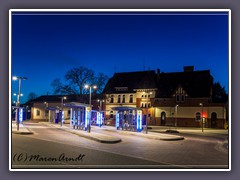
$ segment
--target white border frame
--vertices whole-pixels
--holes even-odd
[[[9,91],[10,89],[9,98],[9,170],[12,171],[231,171],[231,10],[229,9],[10,9],[9,12]],[[175,16],[177,12],[228,12],[228,29],[229,33],[228,36],[229,40],[228,49],[229,54],[228,59],[229,66],[228,68],[229,80],[228,78],[229,84],[229,104],[228,102],[229,110],[229,120],[228,124],[229,136],[229,169],[11,169],[12,153],[12,133],[11,104],[12,81],[12,40],[12,12],[80,12],[78,13],[87,12],[95,12],[93,13],[102,12],[140,12],[138,13],[145,12],[175,12]],[[178,15],[184,15],[183,13]]]

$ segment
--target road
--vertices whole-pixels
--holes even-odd
[[[228,168],[228,152],[219,148],[222,142],[222,136],[211,137],[205,136],[204,137],[188,134],[186,140],[176,141],[163,141],[145,138],[103,130],[102,133],[117,136],[121,138],[122,142],[114,144],[106,144],[87,139],[65,131],[37,123],[27,123],[26,125],[30,130],[34,132],[34,135],[22,135],[12,134],[12,168],[170,168]]]

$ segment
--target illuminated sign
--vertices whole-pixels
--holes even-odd
[[[22,123],[23,119],[23,109],[21,108],[19,108],[19,122]]]
[[[119,112],[116,112],[116,128],[119,129]]]
[[[90,112],[91,108],[87,107],[84,109],[86,110],[85,113],[85,128],[87,131],[87,128],[90,122]]]
[[[62,123],[64,123],[64,111],[62,111]]]
[[[142,131],[142,111],[138,110],[137,113],[137,130],[138,132]]]
[[[97,116],[96,123],[97,125],[101,125],[102,119],[102,113],[98,112],[97,112]]]

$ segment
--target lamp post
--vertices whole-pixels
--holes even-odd
[[[177,122],[178,110],[178,106],[180,105],[176,105],[175,108],[176,113],[175,120],[175,125],[177,128]]]
[[[48,103],[46,102],[44,102],[45,106],[45,117],[47,121],[47,115],[49,112],[48,111]],[[49,122],[50,124],[50,120],[49,118]],[[47,113],[47,112],[48,112],[48,113]]]
[[[67,98],[66,96],[62,96],[61,99],[61,119],[60,117],[61,121],[61,127],[63,124],[64,113],[63,110],[63,103],[64,99],[68,99]]]
[[[202,133],[203,131],[203,103],[198,104],[202,107],[201,119],[202,127]]]
[[[19,87],[18,91],[19,90],[17,97],[17,101],[16,105],[18,108],[17,109],[17,113],[16,111],[17,115],[17,117],[16,115],[17,119],[17,131],[19,131],[19,116],[18,112],[19,114],[20,104],[20,96],[22,95],[21,92],[22,80],[27,80],[27,78],[25,77],[14,76],[13,75],[12,80],[18,80],[19,86]]]
[[[104,100],[100,100],[98,99],[99,104],[100,103],[99,107],[99,111],[102,111],[102,107]]]
[[[98,87],[94,85],[93,86],[87,85],[83,86],[87,89],[89,89],[89,98],[90,112],[88,124],[88,132],[90,133],[91,129],[90,125],[91,127],[91,121],[90,123],[91,119],[91,92],[92,88],[95,89]]]

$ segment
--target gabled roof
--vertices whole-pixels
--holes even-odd
[[[61,98],[65,96],[67,98],[63,100],[65,101],[63,102],[79,102],[88,104],[89,102],[89,94],[84,94],[80,95],[43,95],[36,98],[32,100],[27,102],[26,104],[30,104],[40,102],[44,102],[61,103]],[[101,95],[96,94],[92,93],[92,100],[99,98]]]
[[[176,89],[181,86],[186,92],[190,97],[210,97],[211,93],[210,91],[213,83],[213,79],[211,75],[209,70],[206,70],[202,71],[191,71],[185,72],[165,73],[161,73],[158,77],[158,92],[156,97],[161,98],[171,97],[175,92]]]
[[[115,73],[113,77],[109,79],[109,80],[104,89],[103,94],[118,93],[130,93],[134,92],[135,89],[149,89],[156,88],[156,76],[155,71],[151,70],[152,71],[143,71],[131,72]]]

